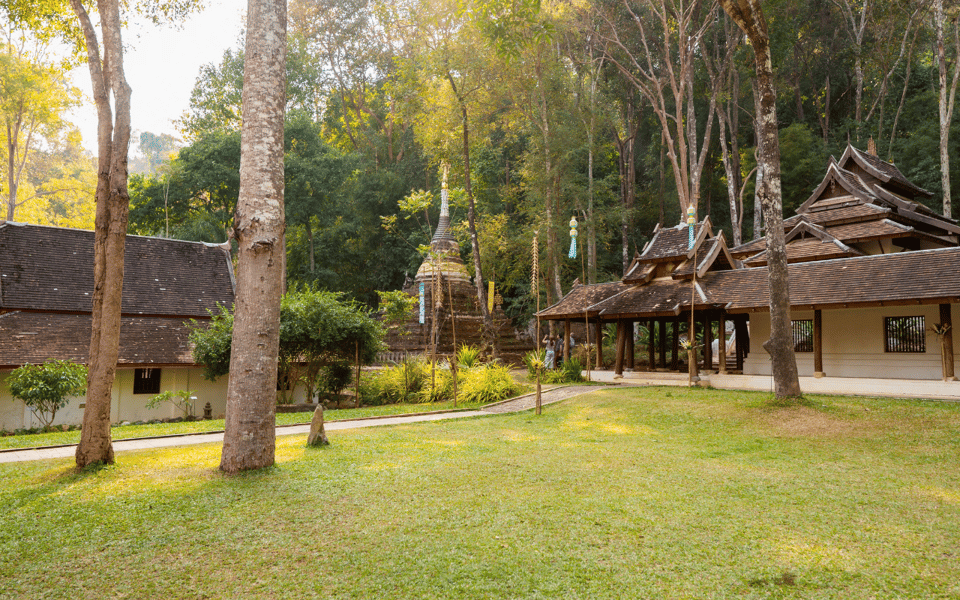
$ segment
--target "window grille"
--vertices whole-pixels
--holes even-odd
[[[134,375],[133,394],[160,394],[160,383],[161,369],[155,368],[147,368],[145,369],[135,369]]]
[[[813,352],[813,320],[793,320],[792,325],[794,348],[794,352]]]
[[[912,353],[925,353],[925,321],[923,316],[908,316],[906,317],[885,317],[885,352]]]

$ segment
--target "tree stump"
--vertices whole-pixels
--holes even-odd
[[[325,434],[324,427],[324,419],[323,415],[324,409],[320,404],[315,411],[312,419],[310,431],[307,442],[308,447],[313,447],[329,445],[329,442]]]

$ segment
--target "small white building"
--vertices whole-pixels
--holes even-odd
[[[233,307],[234,283],[229,252],[225,246],[127,235],[121,324],[120,352],[113,391],[112,422],[179,417],[169,402],[153,410],[144,405],[161,391],[196,390],[193,413],[199,416],[208,402],[215,417],[222,417],[225,410],[227,377],[211,382],[203,378],[201,367],[192,361],[188,324],[194,320],[202,324],[219,305]],[[10,395],[5,379],[12,370],[25,364],[40,364],[51,358],[87,363],[91,331],[91,299],[93,291],[94,232],[0,221],[0,429],[9,430],[39,426],[31,410]],[[85,398],[71,398],[69,404],[58,412],[54,424],[80,424]]]

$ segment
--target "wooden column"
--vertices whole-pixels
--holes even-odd
[[[727,350],[726,337],[726,317],[724,312],[721,308],[719,315],[718,324],[718,332],[719,338],[718,351],[719,355],[718,359],[719,365],[719,374],[726,374],[727,370],[727,365],[726,354]]]
[[[616,352],[614,369],[616,375],[620,375],[622,376],[624,368],[625,348],[626,343],[625,328],[625,321],[621,320],[617,320],[616,329],[616,344],[615,342]]]
[[[563,361],[565,362],[569,360],[570,358],[571,347],[570,343],[571,333],[571,321],[568,319],[564,319],[564,329],[563,352]]]
[[[734,321],[735,325],[737,356],[737,369],[742,371],[744,366],[744,359],[750,350],[749,343],[749,337],[747,325],[747,317],[743,315],[737,315],[737,319]]]
[[[820,378],[824,376],[822,349],[822,312],[819,308],[814,310],[813,329],[814,370],[814,377]]]
[[[626,367],[632,370],[635,369],[635,326],[633,320],[626,321],[624,326],[625,334]]]
[[[659,351],[659,363],[662,368],[666,369],[667,365],[666,356],[667,330],[667,323],[663,318],[657,320]]]
[[[595,368],[599,370],[603,368],[603,346],[602,342],[603,334],[603,322],[598,319],[595,324],[595,334],[596,356],[596,364]]]
[[[656,371],[656,360],[655,337],[655,322],[652,318],[647,321],[648,337],[648,346],[647,350],[648,358],[648,367],[650,371]]]
[[[947,381],[952,381],[956,380],[954,369],[953,335],[952,328],[952,322],[951,303],[939,304],[940,323],[945,332],[941,335],[942,360],[943,364],[943,379]]]
[[[671,370],[678,371],[679,369],[679,328],[680,320],[679,316],[675,316],[672,321],[672,355]]]
[[[704,370],[712,370],[712,361],[713,357],[712,344],[712,320],[708,313],[704,313],[703,325],[704,363]]]

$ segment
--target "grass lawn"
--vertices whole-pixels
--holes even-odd
[[[118,426],[113,426],[111,430],[112,440],[118,440],[143,437],[223,431],[224,419],[217,420]],[[329,421],[446,410],[454,409],[453,402],[439,402],[418,404],[402,404],[362,407],[358,409],[328,410],[324,412],[324,421]],[[0,437],[0,449],[21,448],[28,448],[79,443],[81,431],[72,431],[6,436]],[[277,425],[310,424],[313,414],[307,413],[277,413],[276,418]],[[476,409],[481,404],[458,402],[456,409]]]
[[[75,475],[68,460],[0,465],[0,598],[684,598],[960,598],[960,405],[930,402],[811,397],[812,406],[784,408],[765,407],[763,394],[676,388],[605,389],[548,407],[539,418],[531,413],[334,432],[330,448],[306,449],[303,435],[278,438],[276,468],[229,478],[218,473],[218,445],[119,454],[118,465]]]

